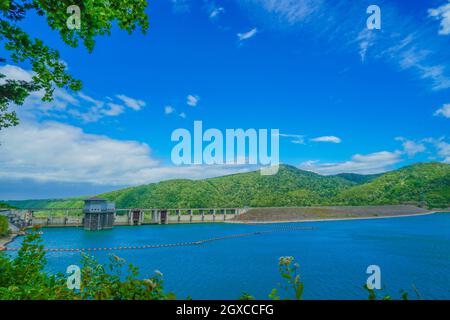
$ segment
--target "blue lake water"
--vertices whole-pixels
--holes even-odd
[[[82,248],[147,245],[193,241],[214,237],[274,229],[284,226],[314,227],[310,230],[270,233],[211,242],[196,246],[173,247],[154,249],[118,251],[113,253],[140,267],[142,277],[152,276],[155,270],[160,270],[164,275],[166,290],[175,292],[178,298],[191,297],[195,299],[236,299],[245,291],[261,299],[266,299],[271,290],[281,281],[277,268],[278,258],[282,256],[294,256],[300,267],[300,273],[305,286],[304,299],[367,299],[367,294],[362,287],[367,280],[366,268],[370,265],[380,265],[382,276],[382,284],[391,295],[398,298],[400,289],[408,290],[411,298],[416,298],[413,287],[417,288],[423,299],[450,299],[450,214],[434,214],[422,216],[382,219],[281,224],[247,225],[229,224],[154,225],[135,227],[116,227],[112,230],[99,232],[88,232],[78,228],[43,228],[44,245],[48,248]],[[49,272],[64,272],[68,265],[79,263],[80,253],[60,253],[48,252],[47,256]],[[102,262],[106,261],[107,252],[94,252],[95,256]],[[19,247],[22,240],[19,236],[9,247]]]

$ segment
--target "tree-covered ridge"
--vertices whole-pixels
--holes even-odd
[[[349,181],[353,182],[357,184],[361,184],[369,182],[373,180],[382,175],[383,174],[369,174],[363,175],[365,174],[346,173],[342,173],[335,176],[340,177]]]
[[[272,176],[262,176],[259,171],[230,175],[222,177],[194,181],[190,180],[173,180],[110,192],[100,195],[116,202],[117,207],[166,207],[173,208],[177,207],[188,208],[263,206],[278,206],[319,204],[323,198],[337,195],[339,191],[352,186],[352,182],[336,177],[327,177],[288,166],[283,165],[277,174]]]
[[[7,217],[5,216],[0,215],[0,238],[6,236],[8,233],[9,226]]]
[[[408,202],[412,202],[433,207],[448,207],[450,203],[450,165],[441,163],[420,163],[387,173],[367,183],[353,187],[343,191],[334,199],[337,204],[357,205],[368,204],[380,205],[383,204],[399,204]]]
[[[282,164],[278,173],[272,176],[263,176],[257,171],[201,180],[171,180],[118,190],[98,195],[115,202],[118,208],[140,207],[151,208],[192,208],[225,207],[272,207],[338,205],[371,205],[411,203],[432,207],[448,207],[450,203],[450,165],[441,163],[424,163],[410,166],[380,175],[368,175],[370,176],[342,174],[334,176],[324,176]],[[20,207],[38,207],[61,208],[82,207],[83,203],[81,198],[60,200],[11,201],[10,204]]]
[[[0,202],[0,209],[6,209],[10,208],[10,205],[6,203]]]

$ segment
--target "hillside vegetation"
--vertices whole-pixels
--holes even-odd
[[[10,208],[10,205],[6,203],[0,202],[0,209],[6,209]]]
[[[8,235],[9,224],[8,221],[7,217],[5,216],[0,215],[0,238],[5,236]]]
[[[116,207],[123,208],[133,207],[180,208],[235,207],[273,207],[339,205],[360,205],[413,204],[431,207],[448,207],[450,203],[450,165],[441,163],[425,163],[414,165],[379,175],[340,174],[333,176],[324,176],[282,164],[278,173],[272,176],[262,176],[259,171],[237,174],[202,180],[171,180],[118,190],[98,195],[116,202]],[[12,201],[7,203],[20,207],[38,207],[65,208],[82,207],[82,198],[61,200]]]
[[[387,173],[367,183],[350,188],[341,192],[336,198],[336,203],[353,205],[372,204],[376,205],[385,204],[398,204],[410,202],[414,202],[432,207],[448,207],[450,203],[450,164],[430,163],[428,164],[417,164]]]

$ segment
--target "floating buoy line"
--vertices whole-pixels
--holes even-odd
[[[44,250],[47,252],[85,252],[108,251],[140,250],[146,249],[165,248],[170,247],[193,246],[201,245],[209,242],[218,241],[237,238],[247,237],[256,235],[260,235],[272,233],[295,231],[310,230],[315,229],[312,227],[284,227],[280,228],[253,232],[240,234],[235,234],[224,236],[205,239],[196,241],[188,242],[183,242],[168,244],[149,245],[133,246],[122,246],[108,247],[86,248],[45,248]],[[3,249],[6,251],[17,251],[21,248],[7,248],[7,247]]]

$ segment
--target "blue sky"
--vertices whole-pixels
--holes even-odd
[[[76,49],[65,46],[41,18],[30,16],[23,24],[24,29],[59,50],[71,73],[84,82],[81,94],[57,89],[55,102],[42,104],[37,93],[17,109],[23,121],[19,126],[0,132],[1,149],[0,164],[0,199],[35,198],[86,195],[127,186],[174,178],[200,178],[248,170],[247,166],[212,166],[176,167],[171,164],[170,153],[174,144],[169,138],[175,128],[192,129],[194,120],[201,120],[205,128],[280,129],[280,161],[323,174],[346,172],[371,173],[384,171],[421,161],[450,162],[449,126],[450,120],[450,1],[359,1],[350,7],[346,1],[282,0],[243,0],[239,1],[168,0],[151,2],[148,7],[150,26],[146,35],[136,33],[132,35],[114,28],[111,36],[99,38],[91,55],[82,47]],[[12,77],[24,79],[30,76],[29,66],[7,63],[0,67],[0,72]],[[374,3],[381,8],[381,30],[368,30],[366,8]]]

